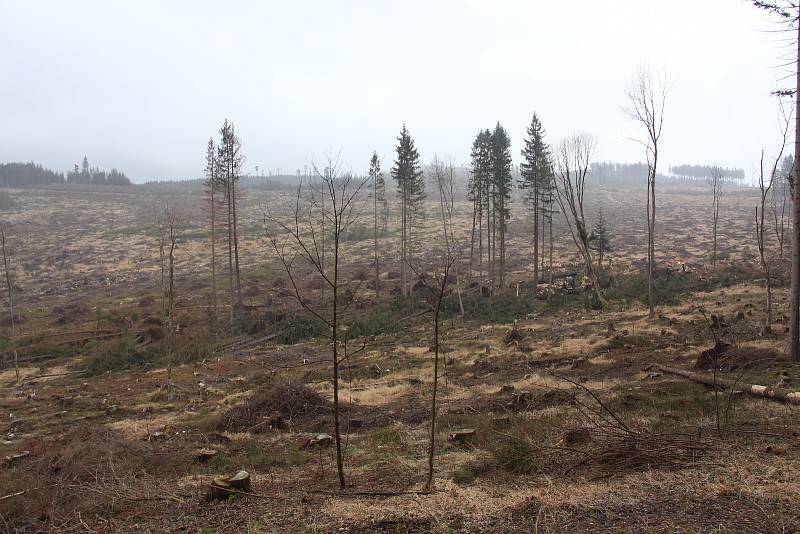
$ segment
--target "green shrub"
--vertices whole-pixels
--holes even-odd
[[[133,345],[128,341],[121,341],[112,347],[103,351],[90,360],[86,372],[86,376],[96,376],[106,372],[146,367],[158,361],[160,355],[157,348],[139,348]]]
[[[209,358],[214,354],[214,346],[208,339],[200,338],[192,338],[177,348],[173,362],[175,365],[199,362]]]

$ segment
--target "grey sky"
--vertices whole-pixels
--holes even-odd
[[[778,107],[770,91],[780,85],[784,36],[766,32],[777,28],[760,12],[741,0],[521,1],[351,1],[277,2],[0,0],[0,161],[33,160],[63,172],[86,154],[92,164],[123,169],[136,181],[200,176],[206,142],[227,116],[234,121],[242,138],[248,172],[255,167],[292,172],[310,160],[340,150],[346,166],[365,172],[373,148],[389,161],[400,125],[407,123],[426,162],[436,153],[457,163],[466,162],[475,133],[500,121],[511,133],[515,161],[533,109],[540,113],[551,143],[576,129],[591,131],[600,139],[597,160],[642,161],[642,148],[625,138],[641,132],[621,113],[626,82],[641,61],[666,70],[673,84],[668,100],[661,152],[666,164],[712,162],[739,166],[753,174],[762,147],[774,152],[778,128]]]

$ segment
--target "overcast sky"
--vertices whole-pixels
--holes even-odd
[[[626,138],[642,133],[623,113],[625,83],[642,61],[667,72],[673,86],[667,100],[661,155],[665,163],[722,163],[755,172],[761,147],[774,151],[778,129],[778,103],[769,91],[788,84],[780,65],[787,46],[766,15],[743,0],[661,0],[379,1],[134,1],[0,0],[0,161],[35,161],[63,172],[87,155],[93,165],[124,170],[135,181],[200,176],[206,143],[227,116],[235,123],[242,139],[248,173],[256,167],[292,173],[310,161],[339,150],[347,167],[365,172],[373,149],[390,161],[399,127],[406,122],[426,163],[436,154],[462,164],[468,162],[469,147],[477,131],[500,121],[510,132],[515,162],[533,110],[540,115],[551,143],[579,128],[594,133],[600,141],[596,160],[642,161],[642,148]]]

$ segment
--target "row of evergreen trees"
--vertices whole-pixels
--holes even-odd
[[[63,175],[44,168],[40,164],[30,163],[4,163],[0,164],[0,187],[22,187],[45,184],[58,183],[62,183],[66,180]]]
[[[213,311],[216,319],[218,312],[217,285],[217,253],[216,244],[219,236],[223,236],[227,254],[227,270],[230,307],[230,321],[234,319],[234,308],[242,302],[238,239],[238,215],[239,183],[244,162],[240,139],[236,133],[233,123],[226,119],[219,131],[220,137],[218,144],[213,138],[209,138],[206,149],[206,163],[204,184],[209,204],[210,219]]]
[[[675,165],[669,167],[670,173],[677,176],[699,179],[704,179],[711,178],[714,172],[719,173],[720,178],[736,180],[741,181],[745,179],[745,173],[743,169],[739,168],[732,168],[707,165],[685,164]]]
[[[75,164],[73,170],[68,173],[66,181],[71,184],[113,185],[127,186],[131,183],[129,179],[123,172],[113,169],[107,172],[96,167],[90,167],[87,157],[84,157],[81,165]]]
[[[504,284],[505,272],[506,240],[507,226],[510,214],[510,205],[512,185],[512,161],[510,149],[510,138],[507,132],[498,122],[493,130],[485,129],[479,131],[472,145],[470,174],[467,186],[467,197],[473,204],[473,218],[470,260],[472,270],[475,248],[475,242],[477,237],[479,270],[482,277],[484,250],[486,255],[487,272],[492,283],[499,278],[500,286]]]

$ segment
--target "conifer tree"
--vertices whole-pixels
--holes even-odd
[[[491,136],[491,165],[492,199],[492,223],[493,227],[492,238],[492,254],[496,254],[495,244],[498,237],[500,242],[499,259],[499,284],[501,288],[505,286],[505,262],[506,256],[505,239],[510,211],[509,207],[512,185],[512,161],[510,149],[510,139],[507,132],[498,122]],[[494,285],[494,278],[491,284]]]
[[[369,176],[372,182],[373,188],[372,196],[373,198],[373,217],[374,251],[375,287],[376,298],[380,296],[379,272],[378,235],[378,208],[379,204],[383,206],[386,202],[385,193],[385,181],[381,172],[380,159],[374,150],[370,163]]]
[[[228,254],[229,288],[231,311],[230,318],[232,323],[234,315],[234,302],[239,305],[242,301],[239,263],[237,206],[238,196],[238,184],[244,159],[241,153],[241,143],[235,132],[234,124],[225,119],[220,131],[221,138],[217,150],[218,176],[223,188],[227,212]],[[234,300],[234,289],[237,293]]]
[[[533,256],[534,272],[533,279],[534,291],[538,287],[539,279],[539,243],[544,241],[539,223],[540,219],[544,222],[544,214],[543,205],[552,194],[547,183],[551,181],[552,169],[549,146],[544,141],[545,131],[538,117],[534,112],[530,125],[527,129],[528,138],[524,142],[522,153],[524,160],[520,167],[522,177],[518,185],[525,193],[524,199],[533,216]]]
[[[479,276],[483,277],[483,215],[488,212],[488,200],[487,195],[490,170],[490,133],[486,130],[481,130],[476,136],[472,146],[471,157],[471,170],[468,184],[467,199],[473,202],[473,218],[470,253],[470,277],[474,266],[475,237],[478,237],[478,258]]]
[[[598,269],[602,268],[603,259],[606,253],[613,251],[611,243],[613,239],[613,235],[610,230],[604,217],[601,209],[596,220],[589,238],[589,247],[598,254]]]
[[[408,295],[407,265],[410,261],[410,234],[416,214],[421,207],[425,197],[425,187],[423,175],[420,166],[420,157],[412,137],[405,125],[403,125],[396,148],[396,159],[390,173],[396,182],[401,211],[401,241],[400,245],[401,259],[401,292],[404,296]]]
[[[216,273],[216,215],[220,185],[220,181],[217,172],[217,148],[213,138],[209,138],[207,145],[205,175],[204,184],[209,206],[210,240],[211,250],[212,288],[213,317],[215,322],[218,318],[217,282]]]

